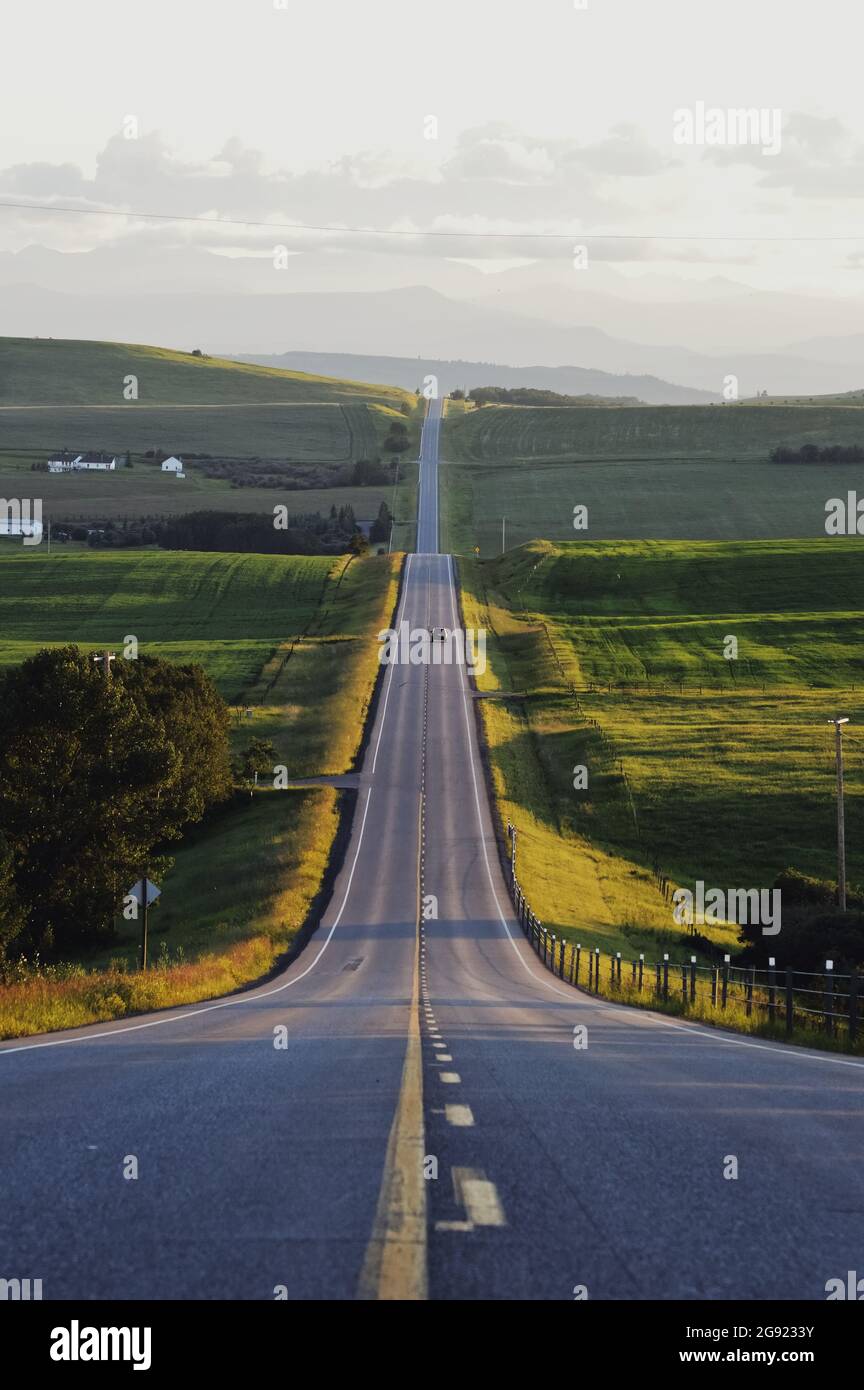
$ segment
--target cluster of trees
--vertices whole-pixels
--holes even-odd
[[[781,890],[782,918],[782,938],[765,937],[759,924],[742,925],[739,938],[746,947],[740,958],[741,962],[765,967],[769,955],[779,956],[778,942],[782,940],[782,966],[801,971],[822,972],[826,959],[833,959],[838,972],[864,964],[864,894],[853,889],[847,890],[845,913],[839,912],[837,883],[815,878],[788,867],[775,878],[773,888]]]
[[[408,428],[402,421],[395,420],[389,425],[388,434],[384,441],[383,448],[388,452],[397,454],[405,452],[409,448],[410,440]]]
[[[389,507],[386,501],[382,501],[376,518],[370,529],[369,539],[372,544],[388,541],[390,537],[393,517]]]
[[[229,711],[200,665],[177,666],[154,657],[113,661],[108,677],[90,655],[71,645],[41,652],[0,675],[0,960],[11,951],[55,957],[109,942],[125,895],[142,873],[159,865],[154,856],[212,807],[230,797],[233,785],[228,743]]]
[[[334,507],[326,517],[318,513],[287,516],[285,527],[275,528],[273,515],[202,510],[163,520],[159,527],[158,544],[165,549],[247,552],[274,554],[338,554],[357,547],[358,526],[351,506]]]
[[[74,522],[54,533],[56,540],[85,542],[92,548],[119,548],[158,545],[162,548],[300,554],[339,554],[355,547],[358,528],[351,506],[334,507],[326,517],[317,512],[287,516],[285,528],[275,529],[273,515],[214,511],[200,511],[173,517],[163,516],[97,520],[86,526]]]
[[[640,401],[634,397],[606,397],[586,394],[578,396],[560,394],[550,390],[523,387],[509,388],[488,386],[473,388],[468,394],[467,399],[480,407],[491,404],[530,406],[603,406],[640,405]],[[466,399],[464,392],[453,391],[452,399]]]
[[[351,472],[349,481],[350,485],[360,487],[386,485],[398,481],[401,476],[397,457],[390,465],[385,465],[377,455],[374,459],[362,458],[356,461]]]
[[[204,476],[229,482],[234,487],[278,488],[286,490],[323,489],[344,485],[346,470],[344,466],[327,464],[300,464],[278,459],[255,458],[207,458],[200,461],[192,460],[193,464]],[[188,454],[183,461],[189,462]]]
[[[813,443],[808,443],[797,449],[789,446],[779,446],[772,450],[769,456],[770,461],[776,463],[856,463],[864,462],[864,447],[854,445],[850,446],[834,445],[819,446]]]
[[[286,491],[318,490],[349,486],[385,485],[394,481],[394,467],[398,476],[399,455],[409,448],[410,440],[406,426],[397,420],[390,428],[384,447],[394,458],[386,464],[380,456],[361,458],[349,464],[300,464],[286,460],[254,458],[216,458],[204,456],[183,455],[187,465],[191,462],[204,476],[228,482],[235,488],[262,488]]]

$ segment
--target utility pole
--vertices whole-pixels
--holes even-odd
[[[95,663],[103,663],[103,672],[106,680],[110,679],[111,672],[110,663],[116,659],[116,654],[106,649],[101,654],[96,653],[92,656]]]
[[[836,775],[837,785],[837,842],[838,864],[838,905],[841,912],[846,912],[846,869],[844,803],[843,757],[842,744],[842,726],[850,721],[845,717],[840,717],[827,721],[835,727]]]
[[[501,548],[502,554],[505,552],[506,546],[506,517],[502,516],[502,544]]]
[[[141,969],[143,973],[147,968],[148,924],[148,881],[146,873],[141,881],[141,888],[143,908],[142,925],[141,952]]]

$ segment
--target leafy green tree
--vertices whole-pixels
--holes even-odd
[[[240,755],[239,762],[239,772],[247,780],[252,780],[257,772],[259,776],[272,774],[277,761],[276,751],[272,741],[257,738],[252,739]]]
[[[370,529],[369,538],[370,542],[375,543],[389,540],[393,518],[392,514],[386,502],[382,500],[377,516]]]
[[[60,954],[111,938],[114,916],[126,891],[161,842],[174,839],[230,788],[227,710],[200,667],[175,667],[154,658],[115,662],[109,679],[89,655],[72,646],[43,651],[0,676],[0,829],[13,853],[15,893],[26,922],[20,935],[25,948]]]

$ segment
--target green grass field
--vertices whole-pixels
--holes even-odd
[[[471,553],[476,545],[485,558],[500,553],[504,516],[507,548],[538,538],[562,541],[574,538],[573,509],[579,504],[588,507],[587,538],[750,539],[824,535],[825,501],[858,486],[862,470],[855,464],[769,464],[766,456],[779,443],[864,443],[864,413],[856,407],[740,407],[548,408],[486,407],[465,412],[448,405],[442,438],[441,495],[442,545],[456,553]]]
[[[864,718],[864,540],[819,541],[743,543],[535,543],[490,562],[461,561],[467,625],[485,625],[493,635],[485,688],[525,692],[525,699],[482,702],[500,820],[519,826],[520,876],[536,913],[552,928],[589,945],[656,957],[660,941],[676,960],[690,951],[651,875],[654,862],[675,883],[691,887],[698,878],[716,886],[767,887],[787,865],[825,879],[836,877],[833,733],[826,721],[838,711],[851,717],[847,739],[847,837],[850,880],[864,882],[864,735],[858,731]],[[734,951],[737,929],[718,926],[709,932]],[[724,660],[724,642],[731,634],[738,638],[738,660]],[[574,768],[588,767],[588,790],[574,790]]]
[[[263,512],[282,502],[298,512],[329,510],[330,506],[351,505],[359,519],[373,519],[388,491],[387,486],[301,490],[231,487],[229,480],[206,479],[190,464],[184,481],[165,475],[143,457],[149,450],[242,459],[256,457],[288,463],[340,467],[364,457],[387,456],[383,444],[394,420],[408,425],[413,446],[418,438],[419,416],[415,396],[400,389],[301,374],[136,345],[0,338],[0,489],[4,496],[40,496],[51,520],[172,514],[200,507]],[[32,465],[62,448],[74,451],[99,450],[132,455],[134,468],[107,474],[51,475],[32,472]],[[129,376],[137,378],[138,400],[124,401],[124,384]],[[410,487],[415,465],[406,463],[406,479]]]
[[[363,405],[372,402],[397,410],[405,399],[414,404],[413,395],[399,388],[347,381],[281,370],[141,345],[79,340],[0,338],[0,405],[83,406],[116,406],[125,409],[124,380],[129,374],[138,377],[139,400],[129,407],[175,404],[198,405],[325,402]]]
[[[864,421],[860,406],[788,406],[764,405],[757,410],[731,404],[720,406],[560,407],[518,407],[488,406],[467,411],[446,412],[441,453],[452,462],[487,462],[507,459],[514,460],[671,459],[689,462],[695,459],[763,459],[775,445],[814,443],[856,444],[862,441]]]
[[[134,632],[143,651],[180,661],[199,660],[230,702],[240,702],[231,738],[238,749],[254,737],[269,738],[293,778],[350,771],[360,741],[379,668],[377,632],[391,622],[402,556],[289,557],[141,551],[0,552],[0,665],[21,660],[42,646],[73,641],[84,647],[122,647],[124,637]],[[162,883],[163,896],[151,915],[153,970],[144,978],[133,974],[140,928],[118,921],[118,939],[110,949],[64,969],[0,987],[0,1036],[10,1036],[118,1016],[128,1012],[211,997],[261,975],[292,942],[321,886],[339,821],[341,794],[331,787],[274,791],[263,778],[261,790],[198,826],[171,852],[176,862]]]
[[[198,660],[215,680],[224,697],[232,701],[257,674],[279,644],[302,633],[316,611],[335,561],[330,557],[291,557],[146,550],[102,551],[54,549],[49,557],[45,545],[28,550],[12,542],[0,546],[0,666],[20,661],[43,646],[74,641],[86,648],[122,647],[125,635],[137,636],[142,651],[179,660]]]
[[[29,463],[0,457],[0,493],[4,497],[42,498],[44,520],[58,525],[81,519],[85,521],[175,515],[203,509],[233,512],[271,513],[277,504],[287,506],[291,514],[329,513],[331,506],[351,505],[358,520],[373,520],[383,500],[392,506],[393,488],[385,485],[294,490],[236,487],[190,470],[182,481],[147,464],[106,473],[56,475],[30,472]],[[416,463],[402,464],[403,477],[398,489],[399,515],[410,513],[418,472]]]

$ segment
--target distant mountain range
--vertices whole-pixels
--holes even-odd
[[[706,404],[718,400],[712,393],[673,385],[648,375],[619,375],[571,366],[555,367],[540,366],[510,367],[499,363],[313,352],[289,352],[281,354],[241,355],[234,360],[276,368],[378,384],[400,386],[411,391],[423,387],[425,377],[431,374],[437,378],[440,393],[447,394],[455,388],[469,389],[486,385],[543,388],[570,395],[596,395],[608,397],[632,396],[647,404]]]
[[[864,387],[864,317],[857,299],[756,290],[721,277],[689,281],[651,272],[630,277],[601,262],[579,274],[557,261],[540,261],[487,274],[466,263],[405,255],[298,253],[277,271],[270,256],[222,256],[193,247],[169,250],[138,243],[65,254],[37,247],[0,255],[0,322],[6,335],[148,342],[256,360],[293,354],[294,360],[353,357],[368,378],[378,367],[362,368],[360,359],[439,363],[445,390],[453,384],[535,385],[568,392],[637,395],[648,403],[718,400],[728,377],[736,376],[740,396],[834,394]],[[495,363],[495,380],[453,381],[464,365],[467,372]],[[401,375],[393,384],[416,385]],[[435,284],[418,283],[423,274]]]

